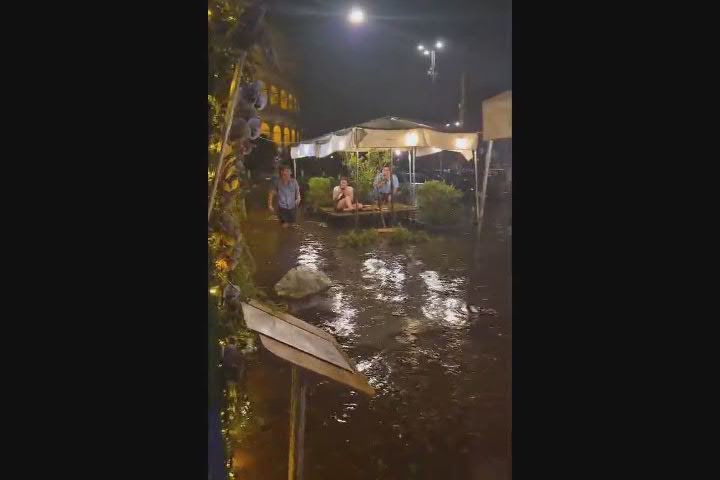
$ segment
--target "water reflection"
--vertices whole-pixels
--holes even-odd
[[[362,251],[337,248],[336,236],[344,231],[307,222],[297,231],[286,232],[263,220],[252,225],[248,238],[259,267],[255,282],[268,291],[287,270],[299,264],[326,272],[334,286],[314,303],[310,302],[297,312],[298,317],[332,333],[378,393],[372,400],[325,379],[312,382],[309,402],[306,469],[308,478],[341,478],[348,480],[375,478],[479,478],[479,465],[491,456],[506,458],[510,449],[509,370],[512,324],[506,304],[508,296],[507,249],[491,235],[495,229],[487,228],[488,238],[439,235],[430,242],[406,247],[382,245]],[[249,389],[252,403],[244,429],[252,433],[239,449],[253,456],[233,455],[238,466],[244,466],[239,478],[273,480],[286,478],[289,369],[269,355],[248,371],[256,376]],[[498,310],[497,316],[469,316],[467,304]],[[511,478],[503,472],[494,477],[492,472],[483,478]],[[238,402],[237,413],[242,412],[243,399]]]
[[[314,239],[312,235],[308,235],[299,247],[297,256],[299,265],[305,266],[316,271],[322,269],[324,262],[323,256],[321,255],[323,248],[323,244],[319,241]]]
[[[388,393],[391,385],[390,378],[392,371],[388,363],[383,357],[382,353],[378,353],[370,358],[362,360],[356,361],[356,366],[357,370],[367,376],[369,383],[376,391],[376,396],[381,396]]]
[[[421,310],[424,316],[429,319],[448,324],[455,327],[461,327],[467,324],[468,318],[466,307],[466,303],[458,297],[461,293],[465,282],[464,278],[458,277],[447,280],[443,280],[437,271],[426,271],[419,274],[425,284],[428,293]]]
[[[331,309],[335,317],[325,322],[325,324],[333,335],[347,338],[353,336],[356,327],[355,320],[358,311],[350,304],[348,296],[344,294],[340,287],[335,287],[331,289],[332,297],[332,305]]]
[[[404,301],[408,298],[405,289],[406,275],[404,269],[404,257],[387,261],[377,258],[370,258],[363,263],[362,272],[362,278],[368,282],[363,288],[373,290],[376,292],[374,299],[381,301],[387,301],[399,303]]]

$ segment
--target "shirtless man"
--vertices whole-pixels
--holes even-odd
[[[348,186],[348,181],[347,177],[341,177],[340,185],[333,188],[333,200],[335,204],[335,210],[339,212],[344,211],[349,211],[354,210],[355,206],[353,203],[354,201],[354,191],[352,187]],[[358,204],[358,208],[362,208],[362,204]]]

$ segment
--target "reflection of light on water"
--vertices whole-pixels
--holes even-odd
[[[314,270],[319,270],[324,260],[321,255],[322,247],[322,243],[314,240],[309,236],[300,247],[299,245],[298,254],[298,264],[305,266]]]
[[[362,360],[357,362],[356,365],[357,370],[368,377],[368,383],[376,390],[379,395],[386,393],[390,386],[390,378],[391,370],[387,362],[383,360],[381,352],[374,356],[368,359]]]
[[[381,301],[404,302],[408,296],[404,293],[406,276],[404,271],[404,267],[399,261],[393,261],[388,264],[384,261],[376,258],[370,258],[363,263],[362,272],[362,278],[370,282],[369,289],[376,289],[378,292],[374,298]]]
[[[428,318],[434,320],[438,320],[454,326],[464,326],[467,322],[467,314],[465,310],[465,303],[457,297],[450,296],[454,294],[459,294],[464,282],[464,278],[458,278],[447,280],[441,279],[438,273],[434,271],[425,271],[420,274],[428,290],[428,294],[425,303],[422,308],[423,315]]]
[[[348,302],[343,292],[337,291],[333,297],[332,306],[331,311],[336,314],[335,318],[326,322],[325,325],[331,328],[333,334],[338,336],[347,337],[353,334],[355,330],[355,319],[357,315],[357,309],[353,308]]]

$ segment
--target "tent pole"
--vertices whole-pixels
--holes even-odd
[[[390,158],[390,211],[391,209],[390,222],[391,226],[393,226],[395,222],[394,221],[394,195],[393,172],[393,153],[392,148],[389,150]]]
[[[484,213],[486,199],[488,176],[491,159],[492,150],[493,146],[493,140],[489,140],[488,147],[486,154],[485,165],[483,176],[482,195],[481,200],[478,219],[478,229],[481,230]]]
[[[479,226],[480,218],[479,195],[480,195],[479,188],[478,173],[478,169],[477,150],[473,150],[474,171],[475,183],[475,224]]]
[[[359,148],[358,146],[356,129],[353,129],[353,138],[355,143],[356,163],[356,187],[358,190],[358,194],[354,194],[355,206],[355,229],[357,229],[359,225],[359,221],[358,200],[357,200],[359,192],[360,185],[359,168]]]
[[[412,177],[413,199],[413,206],[417,207],[416,186],[416,163],[417,151],[417,147],[413,147],[412,172]]]

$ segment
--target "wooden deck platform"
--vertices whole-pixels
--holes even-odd
[[[356,214],[354,211],[341,212],[337,212],[331,207],[320,207],[319,210],[325,215],[331,218],[343,218],[354,217]],[[414,212],[417,210],[415,206],[399,203],[394,203],[394,214],[400,214]],[[371,209],[362,210],[357,213],[358,216],[371,216],[380,214],[380,210],[378,210],[377,205],[373,205]],[[383,207],[382,214],[390,214],[391,210],[389,205]]]

